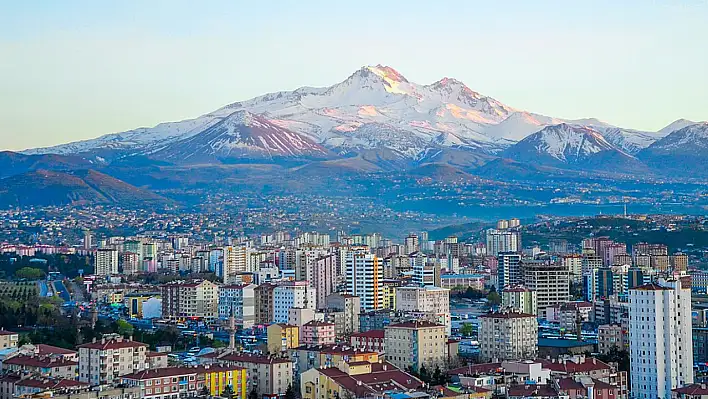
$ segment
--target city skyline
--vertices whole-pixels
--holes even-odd
[[[435,8],[422,2],[407,3],[405,8],[389,4],[362,3],[352,6],[311,2],[306,8],[284,3],[277,9],[251,4],[244,6],[216,2],[197,8],[186,3],[122,3],[120,7],[78,1],[40,8],[25,4],[11,4],[0,18],[0,48],[12,62],[1,64],[0,126],[6,149],[15,150],[58,144],[159,123],[196,117],[224,105],[274,91],[291,90],[303,86],[327,86],[340,81],[363,65],[388,64],[411,80],[425,84],[450,76],[462,81],[472,89],[516,108],[563,118],[595,117],[618,126],[655,131],[679,118],[704,121],[708,107],[701,95],[708,87],[707,56],[693,51],[708,33],[700,23],[708,13],[708,5],[702,2],[602,3],[568,5],[549,1],[530,5],[514,2],[503,8],[481,3],[448,1]]]

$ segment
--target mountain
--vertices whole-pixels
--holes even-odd
[[[594,118],[562,119],[519,110],[472,90],[459,80],[447,77],[426,85],[412,82],[390,66],[375,65],[361,68],[342,81],[328,87],[302,87],[296,90],[271,93],[230,104],[197,118],[101,136],[95,139],[24,151],[26,155],[53,154],[76,157],[97,164],[120,165],[122,177],[132,172],[136,161],[143,167],[160,168],[154,162],[191,167],[226,164],[267,163],[294,166],[309,162],[325,161],[319,166],[304,169],[314,173],[328,167],[350,171],[382,171],[407,170],[428,163],[442,163],[466,170],[477,168],[499,156],[508,157],[521,162],[569,169],[610,170],[621,173],[636,173],[648,170],[635,156],[671,132],[694,123],[680,119],[658,132],[648,132],[618,127]]]
[[[697,176],[708,177],[708,171],[705,166],[708,165],[708,121],[703,123],[693,124],[674,131],[637,154],[638,158],[654,169],[670,174],[676,174],[689,177]]]
[[[12,176],[2,180],[0,186],[0,206],[4,207],[25,206],[39,206],[77,204],[87,205],[110,204],[166,204],[167,200],[155,194],[128,184],[122,181],[93,170],[80,170],[68,172],[49,171],[40,169]]]
[[[698,123],[698,122],[691,121],[686,119],[678,119],[657,132],[663,136],[667,135],[673,132]]]
[[[262,117],[246,111],[235,111],[217,121],[201,132],[186,138],[168,143],[157,151],[149,153],[151,158],[159,160],[178,160],[183,164],[224,163],[242,162],[246,160],[274,160],[286,158],[297,159],[321,159],[328,158],[330,154],[328,150],[304,136],[277,125]]]
[[[595,129],[567,124],[560,124],[546,127],[539,131],[525,138],[502,153],[502,157],[511,159],[523,163],[569,169],[608,171],[629,171],[636,172],[645,169],[637,159],[608,142],[602,134]]]
[[[51,154],[27,155],[10,151],[2,151],[0,154],[0,179],[10,176],[40,169],[61,170],[65,171],[79,169],[84,169],[97,166],[95,162],[76,156],[67,156]]]

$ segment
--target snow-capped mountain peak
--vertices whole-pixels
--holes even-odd
[[[658,131],[660,134],[667,135],[677,130],[685,128],[685,127],[697,124],[699,122],[696,122],[681,118],[671,123]]]

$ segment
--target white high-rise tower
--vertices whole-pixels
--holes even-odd
[[[691,283],[686,279],[653,282],[630,290],[629,326],[631,377],[631,390],[633,399],[670,399],[674,388],[693,383],[693,359],[691,305]]]

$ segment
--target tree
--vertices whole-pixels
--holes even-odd
[[[132,336],[134,332],[134,328],[133,325],[126,321],[122,319],[120,319],[116,321],[116,329],[118,333],[119,334],[125,336]]]
[[[204,398],[209,397],[210,395],[209,389],[205,386],[203,386],[201,390],[199,392],[198,396]]]
[[[292,386],[292,384],[289,384],[286,390],[285,395],[285,399],[296,399],[296,395],[294,390]]]
[[[256,388],[252,389],[248,396],[248,399],[258,399],[258,395],[255,389]]]
[[[501,304],[501,297],[497,292],[495,288],[493,286],[487,296],[488,303],[493,306],[496,306]]]
[[[468,337],[472,336],[474,329],[473,325],[470,323],[464,322],[461,326],[459,331],[463,336]]]
[[[28,267],[22,267],[15,272],[15,277],[19,279],[37,280],[43,278],[45,274],[41,269]]]
[[[229,385],[227,385],[224,389],[221,394],[222,397],[227,399],[231,399],[234,397],[234,393],[233,388]]]

